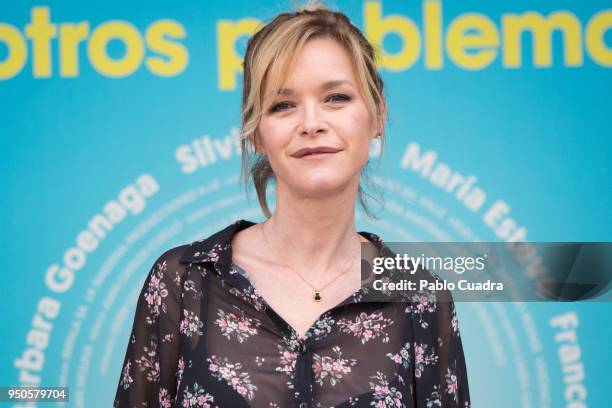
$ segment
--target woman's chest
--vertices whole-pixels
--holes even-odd
[[[350,276],[355,276],[359,270],[342,281],[338,280],[325,288],[324,282],[307,283],[298,277],[290,275],[285,271],[274,271],[259,269],[253,266],[248,273],[248,285],[252,286],[254,291],[262,298],[265,303],[301,336],[305,335],[321,315],[335,307],[345,300],[359,289],[360,283],[358,279],[350,279]]]
[[[211,406],[233,406],[299,407],[301,402],[308,401],[308,407],[321,406],[339,406],[350,396],[361,396],[361,402],[368,400],[377,385],[394,382],[398,388],[408,381],[408,372],[400,357],[407,340],[406,314],[398,313],[398,305],[364,304],[352,304],[316,316],[307,336],[300,336],[260,298],[249,293],[250,286],[241,289],[212,283],[208,298],[201,310],[203,327],[196,343],[188,342],[188,347],[181,347],[181,380],[177,395],[179,400],[184,398],[211,402]]]

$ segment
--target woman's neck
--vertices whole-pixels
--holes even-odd
[[[318,198],[297,199],[282,191],[277,191],[277,201],[275,213],[260,228],[264,228],[264,236],[276,254],[284,258],[280,261],[299,270],[303,275],[317,279],[327,272],[332,274],[345,268],[349,259],[355,262],[360,255],[358,241],[368,242],[364,238],[357,234],[355,227],[355,194],[342,193]]]

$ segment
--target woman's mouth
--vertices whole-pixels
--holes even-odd
[[[326,158],[342,150],[340,149],[324,146],[320,146],[318,147],[308,148],[304,148],[299,150],[291,156],[295,157],[294,158],[310,160]]]

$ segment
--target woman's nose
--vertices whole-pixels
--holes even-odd
[[[305,105],[301,119],[300,128],[300,134],[304,136],[310,136],[326,132],[328,126],[319,108],[314,103]]]

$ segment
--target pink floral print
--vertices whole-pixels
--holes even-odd
[[[436,310],[436,298],[435,293],[430,292],[428,293],[420,292],[422,293],[417,293],[412,296],[412,301],[406,309],[405,312],[412,315],[416,319],[423,329],[427,329],[429,326],[429,315],[433,314]]]
[[[133,381],[133,379],[130,374],[130,369],[131,363],[128,359],[125,364],[122,372],[122,376],[119,385],[124,389],[128,389]]]
[[[447,372],[445,376],[446,384],[447,385],[446,389],[446,393],[452,396],[456,403],[457,401],[457,390],[458,386],[457,381],[457,376],[451,372],[450,368],[447,368]]]
[[[233,287],[229,289],[229,293],[233,295],[238,297],[244,301],[251,304],[255,309],[257,311],[264,311],[265,307],[264,303],[260,296],[256,292],[253,286],[245,289],[240,289]]]
[[[188,294],[192,294],[190,295],[195,299],[200,299],[202,296],[202,294],[198,289],[194,281],[190,279],[186,279],[183,284],[183,291],[182,293],[183,297]]]
[[[433,389],[430,394],[427,398],[426,401],[426,408],[429,408],[442,407],[441,397],[438,385],[434,385]]]
[[[181,384],[185,367],[185,362],[183,356],[180,356],[178,360],[177,367],[177,374],[176,372],[177,378],[177,389],[180,388],[180,384]]]
[[[184,309],[183,312],[184,317],[180,323],[180,332],[184,334],[185,336],[190,337],[195,334],[199,335],[203,334],[201,330],[203,326],[203,323],[195,313]]]
[[[145,346],[143,349],[144,353],[136,362],[140,370],[145,372],[147,380],[152,381],[157,381],[159,378],[159,369],[160,371],[159,362],[157,356],[157,343],[155,339],[152,339],[149,347]]]
[[[370,340],[378,337],[382,337],[382,342],[385,343],[389,341],[388,333],[384,330],[394,322],[392,320],[383,316],[382,312],[374,312],[368,315],[367,313],[363,312],[352,320],[350,319],[342,319],[337,322],[342,332],[352,334],[359,339],[360,339],[363,345]]]
[[[320,356],[317,354],[313,354],[313,364],[312,364],[315,380],[319,385],[323,385],[327,381],[331,386],[335,386],[344,376],[351,372],[351,367],[357,363],[357,360],[353,358],[349,359],[343,358],[341,350],[339,346],[334,346],[332,350],[336,357],[328,356]]]
[[[251,383],[250,377],[248,372],[242,371],[242,364],[238,362],[230,362],[227,357],[218,357],[213,355],[205,360],[209,363],[208,368],[212,375],[219,380],[224,380],[235,390],[242,396],[252,400],[254,397],[254,393],[258,387]]]
[[[405,344],[398,353],[388,353],[385,355],[398,364],[401,364],[405,368],[409,368],[410,358],[410,343],[405,343]]]
[[[278,345],[280,357],[280,365],[275,368],[275,370],[280,372],[286,374],[292,375],[295,369],[295,361],[296,363],[298,353],[287,349],[279,345]]]
[[[166,260],[161,262],[157,263],[149,280],[147,291],[144,295],[151,314],[146,317],[147,323],[152,324],[154,320],[159,315],[161,311],[166,312],[166,305],[164,301],[168,294],[168,290],[166,288],[166,284],[162,279],[167,268],[167,264]]]
[[[295,373],[295,369],[298,353],[282,346],[278,344],[278,351],[280,355],[279,364],[275,367],[275,371],[279,372],[288,376],[289,380],[286,382],[288,389],[294,389],[293,381]]]
[[[172,399],[170,394],[169,394],[167,389],[163,387],[161,387],[159,393],[159,406],[165,408],[170,408],[172,404]]]
[[[452,314],[451,323],[452,331],[455,336],[460,336],[460,332],[459,323],[454,305],[452,305]]]
[[[435,365],[438,361],[438,357],[433,350],[428,353],[428,349],[429,345],[423,343],[419,344],[415,343],[414,345],[415,359],[415,377],[421,377],[426,367]]]
[[[320,317],[314,324],[311,332],[314,339],[316,340],[320,340],[324,338],[331,333],[336,323],[330,313],[326,313]]]
[[[183,392],[182,407],[186,408],[197,407],[211,408],[217,406],[212,404],[214,401],[214,397],[208,393],[196,382],[192,387],[186,387]]]
[[[376,375],[371,377],[374,381],[369,383],[370,387],[373,391],[373,399],[370,404],[372,406],[378,408],[405,407],[402,401],[403,394],[396,387],[390,386],[386,376],[381,371],[377,371]]]
[[[239,316],[231,312],[226,312],[222,309],[218,309],[218,317],[215,322],[221,331],[222,334],[230,341],[233,337],[240,343],[242,343],[250,337],[257,334],[257,328],[261,323],[256,319],[250,318],[243,315]]]

